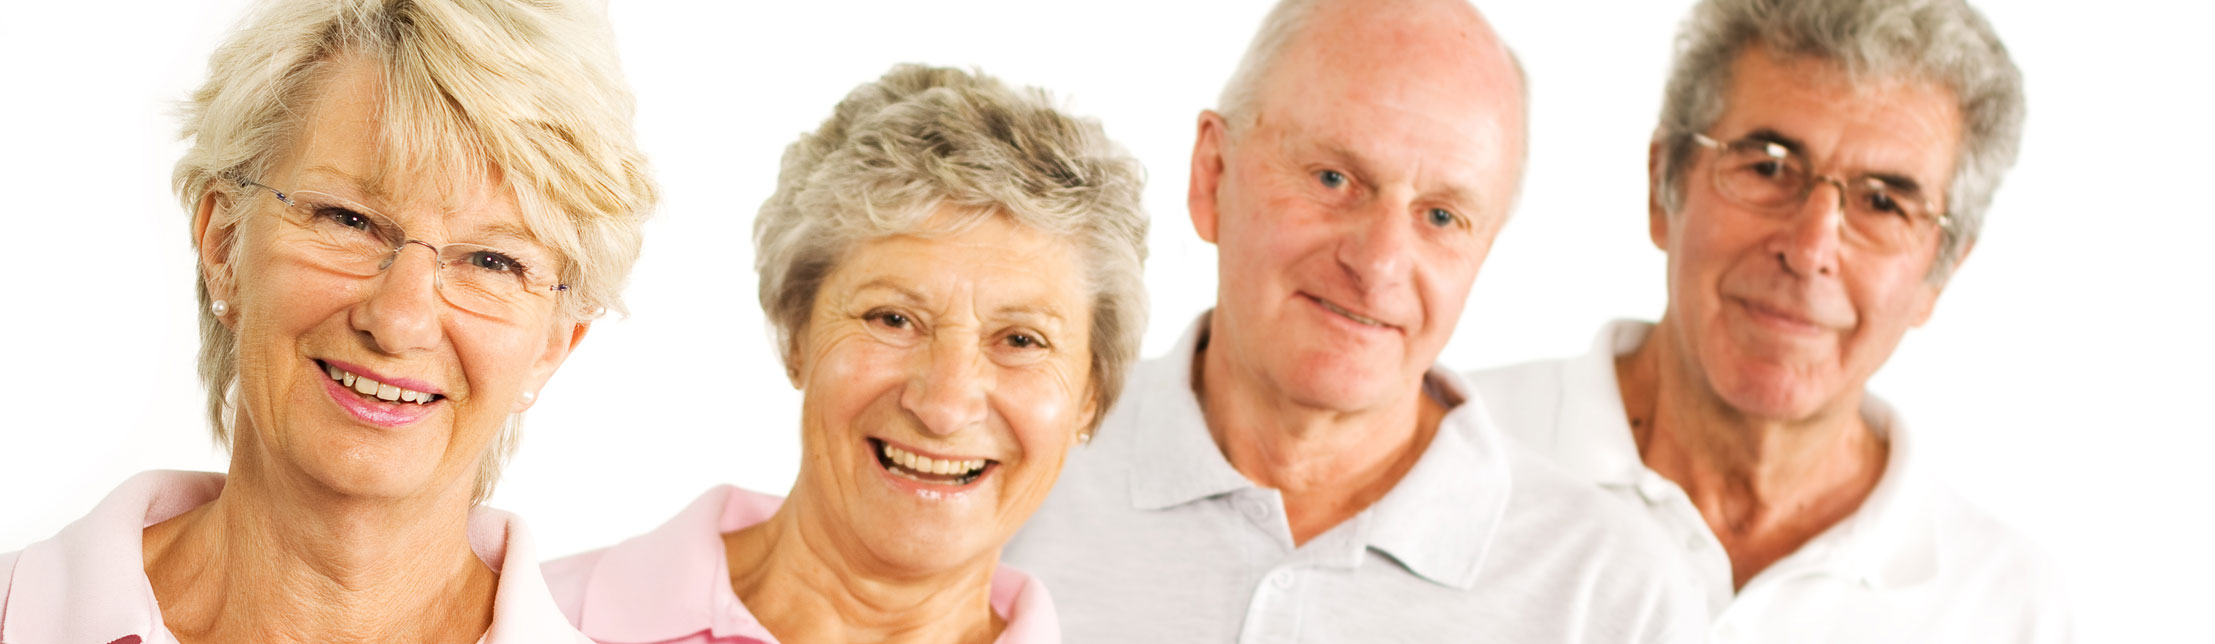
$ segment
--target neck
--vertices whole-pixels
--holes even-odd
[[[1233,467],[1256,485],[1276,489],[1282,495],[1295,546],[1302,544],[1361,512],[1390,491],[1418,460],[1436,432],[1446,408],[1423,393],[1420,377],[1397,389],[1404,394],[1376,408],[1349,411],[1325,409],[1300,404],[1267,385],[1258,376],[1240,368],[1226,351],[1209,351],[1203,343],[1196,358],[1192,381],[1213,440]]]
[[[991,609],[991,580],[999,558],[996,549],[955,570],[925,574],[901,574],[874,563],[848,532],[817,521],[821,515],[807,511],[811,496],[800,486],[768,521],[724,536],[732,588],[761,625],[782,641],[988,643],[1004,629],[1004,620]]]
[[[1653,470],[1680,485],[1731,556],[1737,585],[1855,511],[1883,475],[1888,446],[1860,416],[1861,395],[1858,388],[1805,418],[1763,418],[1739,412],[1713,391],[1695,362],[1678,350],[1671,321],[1665,317],[1639,349],[1615,360],[1618,383],[1642,460]]]
[[[143,544],[146,569],[166,626],[181,642],[474,642],[490,627],[497,576],[471,551],[467,534],[468,488],[430,501],[361,500],[319,489],[285,485],[251,464],[248,432],[243,431],[230,476],[217,500],[145,530]]]

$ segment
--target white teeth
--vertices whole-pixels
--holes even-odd
[[[954,475],[974,472],[986,466],[987,461],[983,459],[954,460],[950,459],[934,459],[910,453],[886,443],[882,448],[882,454],[892,462],[914,472],[936,475]]]
[[[419,404],[427,404],[433,401],[435,395],[384,384],[340,369],[334,366],[326,365],[326,374],[344,386],[364,395],[372,396],[385,401],[413,402]]]

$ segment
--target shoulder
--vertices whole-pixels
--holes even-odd
[[[14,568],[20,552],[0,553],[0,620],[4,620],[12,583]]]
[[[1631,504],[1559,469],[1549,460],[1522,445],[1504,445],[1512,476],[1510,497],[1501,519],[1495,554],[1488,555],[1484,573],[1500,582],[1530,587],[1532,592],[1584,612],[1582,618],[1599,637],[1619,641],[1676,641],[1705,632],[1705,603],[1684,555],[1656,524]]]
[[[2061,573],[2048,554],[2027,536],[1948,489],[1941,488],[1930,492],[1941,583],[1958,589],[1965,596],[1982,597],[1998,619],[2020,623],[2034,632],[2054,632],[2068,629],[2068,604]]]
[[[1465,377],[1491,417],[1512,437],[1536,445],[1545,444],[1544,436],[1551,433],[1558,424],[1559,414],[1566,393],[1563,373],[1570,359],[1554,359],[1497,367],[1466,373]]]
[[[541,572],[550,593],[563,614],[575,625],[595,568],[609,549],[602,548],[552,560],[541,565]]]

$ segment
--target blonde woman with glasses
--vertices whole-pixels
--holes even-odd
[[[287,0],[260,4],[210,61],[210,76],[188,103],[184,132],[191,145],[173,177],[196,251],[203,341],[200,365],[215,437],[231,450],[229,474],[158,471],[137,475],[56,536],[0,558],[0,642],[288,642],[363,641],[535,643],[581,640],[551,601],[524,526],[510,514],[480,507],[515,439],[518,418],[579,342],[597,312],[620,307],[617,289],[637,256],[640,220],[657,198],[631,137],[631,99],[619,75],[601,10],[564,2]]]

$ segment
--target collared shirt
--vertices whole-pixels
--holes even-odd
[[[1653,326],[1644,322],[1618,321],[1602,329],[1591,352],[1578,358],[1517,365],[1475,373],[1471,379],[1493,406],[1494,415],[1521,440],[1578,477],[1595,483],[1647,514],[1705,586],[1712,621],[1711,638],[1718,642],[2052,642],[2068,640],[2068,619],[2054,571],[2024,540],[1932,479],[1916,450],[1912,435],[1889,407],[1870,394],[1861,411],[1866,422],[1888,438],[1889,454],[1882,478],[1855,512],[1756,575],[1734,595],[1729,557],[1680,486],[1644,465],[1631,432],[1617,382],[1615,359],[1641,347]]]
[[[723,534],[746,529],[769,519],[783,503],[783,498],[720,485],[707,491],[661,527],[613,546],[545,563],[545,575],[562,610],[585,635],[604,644],[777,644],[777,640],[743,604],[731,586]],[[990,605],[1006,624],[996,642],[1003,644],[1051,644],[1061,642],[1054,604],[1042,585],[1021,572],[1003,564],[995,570],[990,589]]]
[[[1385,496],[1346,521],[1295,547],[1279,491],[1254,485],[1231,466],[1211,438],[1189,376],[1208,319],[1204,314],[1169,356],[1140,364],[1091,445],[1073,452],[1054,491],[1002,555],[1055,587],[1066,636],[1071,642],[1643,642],[1696,640],[1703,623],[1699,599],[1654,539],[1638,536],[1652,528],[1605,495],[1555,472],[1535,456],[1509,447],[1462,379],[1434,367],[1428,386],[1445,399],[1467,398],[1451,410],[1417,462]]]
[[[215,500],[224,486],[224,474],[152,470],[131,477],[88,513],[52,538],[0,557],[0,644],[174,644],[177,640],[165,627],[144,567],[142,537],[144,529]],[[467,533],[473,552],[498,575],[491,626],[478,641],[482,644],[544,644],[550,642],[588,642],[565,622],[540,576],[531,540],[521,521],[503,511],[480,507],[469,515]]]

